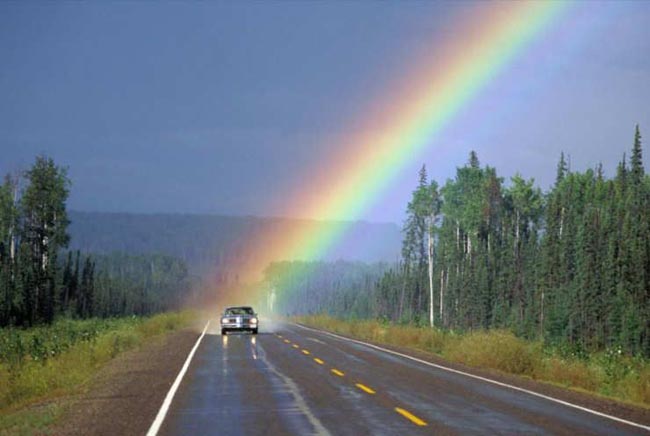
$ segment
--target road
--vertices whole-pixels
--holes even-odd
[[[214,327],[204,336],[178,389],[158,434],[163,435],[288,435],[333,434],[337,435],[524,434],[611,435],[650,434],[647,430],[621,423],[523,392],[438,368],[327,334],[292,324],[275,324],[263,329],[259,335],[231,334],[222,337]]]

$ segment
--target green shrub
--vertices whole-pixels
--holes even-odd
[[[145,339],[188,325],[193,315],[188,312],[159,314],[149,318],[132,317],[102,320],[76,320],[62,319],[49,326],[38,327],[26,330],[8,329],[0,329],[0,409],[15,409],[33,400],[54,397],[76,391],[79,387],[84,385],[99,367],[122,352],[141,344]]]
[[[473,366],[494,369],[512,374],[532,376],[539,365],[541,360],[541,355],[535,349],[534,345],[516,337],[511,332],[500,330],[480,331],[467,334],[444,351],[444,356],[454,361]]]
[[[583,389],[581,390],[596,392],[601,384],[602,379],[594,368],[589,366],[588,363],[581,359],[573,359],[569,360],[558,357],[545,358],[542,367],[538,369],[535,378],[542,380],[548,381],[568,387]]]

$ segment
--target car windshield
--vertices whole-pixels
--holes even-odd
[[[254,313],[253,309],[250,307],[232,307],[234,308],[230,308],[226,309],[225,314],[228,315],[253,315]]]

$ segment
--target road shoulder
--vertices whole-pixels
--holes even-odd
[[[57,435],[140,435],[146,433],[179,370],[197,339],[198,333],[190,328],[153,339],[148,344],[120,355],[103,367],[92,381],[88,391],[70,403],[61,417],[50,431]]]

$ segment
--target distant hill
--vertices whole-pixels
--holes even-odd
[[[195,275],[217,269],[234,257],[243,256],[258,248],[252,246],[255,242],[255,235],[270,231],[281,233],[299,225],[308,225],[316,232],[337,224],[335,222],[246,216],[195,215],[189,214],[144,214],[85,212],[71,211],[69,215],[71,222],[69,229],[71,238],[70,249],[95,253],[107,253],[118,251],[132,254],[151,253],[164,253],[183,259]],[[360,221],[351,223],[344,240],[321,260],[333,261],[339,259],[369,262],[393,262],[398,259],[402,240],[399,227],[393,223],[372,223]]]

